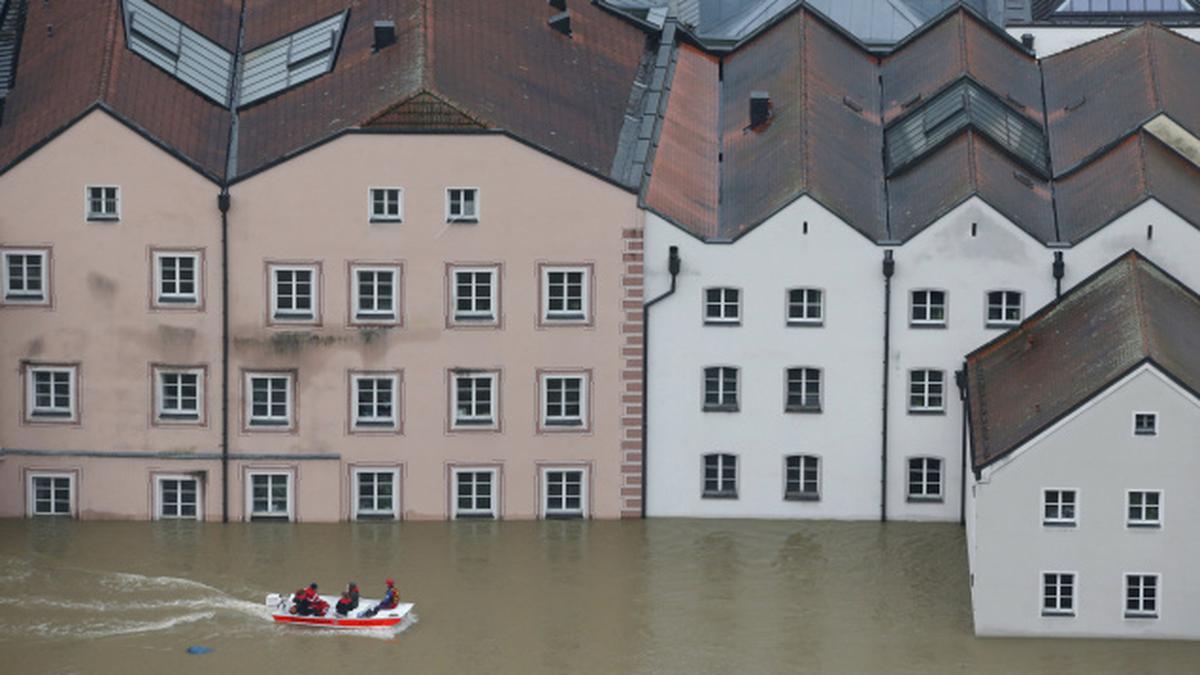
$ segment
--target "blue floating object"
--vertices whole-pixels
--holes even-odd
[[[200,655],[210,653],[214,651],[212,648],[204,646],[189,646],[186,650],[188,654],[196,655]]]

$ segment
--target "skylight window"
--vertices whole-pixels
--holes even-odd
[[[887,151],[888,176],[893,175],[929,153],[963,129],[969,126],[984,134],[1018,159],[1035,173],[1042,176],[1047,175],[1048,159],[1045,148],[1044,134],[1040,127],[969,80],[964,79],[946,90],[888,128],[884,134]]]
[[[1055,10],[1055,14],[1112,14],[1161,13],[1187,13],[1196,11],[1195,6],[1188,0],[1066,0]]]
[[[301,83],[318,77],[332,70],[345,26],[347,12],[342,12],[318,23],[281,38],[246,54],[240,88],[239,105],[246,105],[259,101]]]
[[[130,49],[208,98],[224,106],[229,104],[229,86],[233,69],[233,58],[231,53],[145,0],[124,0],[123,4],[127,45]]]

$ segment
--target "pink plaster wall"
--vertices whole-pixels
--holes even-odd
[[[219,311],[219,213],[216,208],[217,186],[99,110],[84,118],[0,178],[0,246],[51,246],[51,307],[0,307],[0,448],[86,451],[219,451],[220,316]],[[163,429],[152,424],[151,363],[207,366],[207,425]],[[79,420],[77,424],[29,424],[24,419],[23,362],[79,363]],[[151,310],[151,247],[204,248],[204,310]],[[135,490],[146,484],[149,466],[128,462],[113,463],[111,471],[88,459],[87,481],[102,481],[112,501],[88,508],[98,516],[146,517],[147,507]],[[121,186],[122,216],[118,223],[86,222],[84,194],[87,184],[112,184]],[[12,456],[0,465],[0,516],[22,516],[23,501],[14,512],[9,495],[24,493],[19,470],[30,463]]]
[[[300,516],[307,521],[349,517],[348,463],[403,464],[402,497],[405,518],[447,518],[449,465],[501,465],[501,518],[533,518],[539,513],[538,463],[586,463],[590,466],[590,516],[609,518],[621,515],[623,322],[628,318],[623,287],[623,230],[641,225],[634,196],[501,135],[360,135],[345,136],[231,187],[232,373],[248,369],[295,369],[298,374],[298,426],[292,433],[246,432],[238,421],[232,443],[235,453],[341,453],[343,477],[307,497],[302,477]],[[403,326],[374,332],[348,325],[349,261],[396,262],[403,264]],[[501,263],[501,329],[447,329],[446,265],[449,261]],[[541,434],[536,431],[538,408],[536,373],[538,368],[578,368],[592,371],[591,431],[583,434]],[[371,435],[348,434],[348,370],[403,370],[403,434]],[[315,327],[268,326],[266,261],[318,261],[321,266],[321,326]],[[592,327],[539,327],[538,262],[593,264]],[[448,432],[447,369],[456,367],[500,368],[500,432]],[[480,222],[474,225],[445,223],[443,190],[450,185],[480,188]],[[399,186],[405,188],[404,223],[368,223],[368,189],[372,186]],[[240,380],[234,410],[242,410]],[[296,344],[279,336],[302,338]]]

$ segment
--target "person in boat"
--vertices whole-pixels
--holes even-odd
[[[389,578],[386,581],[387,590],[383,598],[377,605],[366,612],[363,616],[373,616],[381,610],[388,610],[396,608],[399,603],[399,599],[398,592],[394,584],[394,580]]]
[[[357,603],[353,601],[349,591],[344,591],[335,607],[337,615],[345,617],[356,608]]]
[[[314,581],[307,588],[299,590],[294,598],[293,597],[295,613],[301,616],[322,616],[327,612],[329,607],[328,603],[321,598],[318,593],[318,584]]]
[[[356,582],[350,581],[347,590],[353,603],[355,608],[357,608],[360,598],[360,593],[359,588]]]

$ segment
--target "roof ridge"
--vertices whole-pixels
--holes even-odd
[[[1150,335],[1144,295],[1143,281],[1139,275],[1138,254],[1134,251],[1125,254],[1126,263],[1130,268],[1131,278],[1134,291],[1135,312],[1137,317],[1139,336],[1141,344],[1141,354],[1147,358],[1151,358]]]
[[[422,35],[417,57],[420,62],[419,69],[421,81],[421,89],[426,90],[432,90],[435,86],[433,80],[433,48],[431,43],[433,39],[433,11],[432,6],[433,0],[423,0],[419,29]]]
[[[1157,71],[1158,65],[1158,61],[1153,39],[1155,32],[1153,28],[1155,24],[1143,23],[1146,51],[1149,64],[1149,73],[1156,110],[1160,112],[1164,112],[1165,106]]]
[[[105,36],[104,54],[101,63],[100,80],[98,84],[97,99],[108,101],[112,94],[111,90],[115,79],[112,75],[112,71],[115,67],[116,60],[114,54],[116,43],[116,24],[122,0],[111,0]]]

